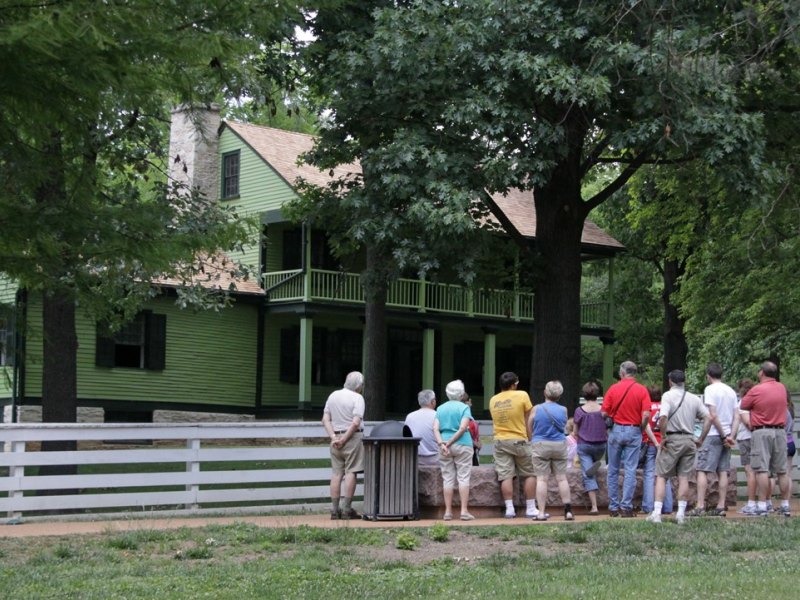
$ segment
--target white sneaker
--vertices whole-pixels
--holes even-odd
[[[746,505],[737,511],[739,514],[748,515],[758,515],[758,510],[756,505]]]
[[[512,519],[516,517],[516,513],[514,512],[505,512],[505,513],[504,517],[507,519]]]
[[[675,520],[677,524],[681,525],[685,523],[685,514],[676,514]]]
[[[538,516],[539,515],[539,511],[536,507],[531,510],[527,510],[526,508],[526,518],[534,518]]]
[[[651,513],[646,519],[647,522],[654,523],[660,523],[662,522],[661,515],[653,513]]]

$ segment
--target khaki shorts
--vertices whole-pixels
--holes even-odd
[[[494,446],[494,457],[495,467],[499,481],[511,480],[515,475],[523,478],[534,476],[534,472],[530,446],[527,440],[496,440]]]
[[[342,475],[352,473],[360,473],[364,471],[364,448],[362,438],[362,433],[357,432],[351,437],[343,447],[337,449],[331,446],[330,451],[333,475]]]
[[[751,447],[751,469],[755,472],[768,472],[779,475],[787,473],[787,448],[786,433],[784,429],[765,429],[757,429],[752,432]]]
[[[473,447],[460,444],[453,444],[450,448],[450,454],[446,456],[440,453],[439,458],[439,464],[441,469],[443,481],[443,488],[448,489],[455,489],[457,480],[459,487],[469,487],[471,474],[472,465]]]
[[[696,453],[696,447],[693,435],[685,434],[671,434],[661,446],[656,457],[656,474],[660,477],[672,477],[676,475],[680,477],[689,477],[694,470]]]
[[[537,477],[546,476],[552,473],[553,475],[565,474],[567,470],[568,454],[566,441],[540,441],[532,443],[532,459],[534,472]]]
[[[749,466],[751,461],[750,454],[751,456],[751,438],[736,441],[738,446],[741,464],[743,466]]]

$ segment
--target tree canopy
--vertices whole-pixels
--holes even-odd
[[[670,165],[699,159],[712,167],[736,165],[734,186],[747,191],[761,164],[764,149],[763,116],[754,102],[753,86],[771,77],[782,78],[782,72],[768,59],[781,50],[796,24],[789,5],[779,2],[676,5],[668,2],[592,2],[468,0],[456,3],[419,0],[371,6],[372,12],[338,39],[344,44],[329,53],[352,75],[336,93],[348,103],[332,111],[333,126],[327,165],[341,164],[365,152],[364,140],[350,133],[371,126],[368,148],[391,143],[386,131],[412,131],[421,148],[448,168],[430,170],[436,186],[469,178],[467,188],[499,192],[518,186],[535,195],[537,226],[536,249],[545,265],[536,288],[532,391],[537,395],[548,379],[563,379],[568,402],[577,400],[580,352],[580,236],[587,214],[621,189],[642,166],[651,163]],[[608,165],[616,165],[615,176],[588,198],[582,191]],[[425,151],[405,154],[418,165]]]
[[[75,403],[75,302],[97,319],[120,310],[133,311],[150,291],[152,278],[168,274],[188,281],[199,272],[195,266],[198,252],[233,248],[244,232],[212,199],[177,190],[164,173],[168,115],[171,105],[205,103],[242,93],[265,101],[263,92],[280,74],[278,42],[292,35],[300,14],[290,1],[272,3],[268,11],[261,2],[213,0],[172,3],[132,0],[101,4],[85,1],[6,5],[0,8],[0,270],[44,297],[44,354],[43,415],[45,420],[74,421]]]

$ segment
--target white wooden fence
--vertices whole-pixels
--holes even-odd
[[[195,511],[211,506],[257,503],[262,510],[294,510],[328,502],[330,466],[306,467],[308,461],[320,460],[322,465],[329,459],[328,436],[320,424],[286,422],[282,423],[188,424],[0,424],[0,441],[5,451],[0,456],[0,514],[6,513],[11,520],[25,513],[116,509],[126,511]],[[66,452],[38,452],[41,441],[77,440],[78,450]],[[78,475],[39,475],[36,468],[50,465],[77,465]],[[53,490],[52,494],[37,494],[43,490]]]
[[[125,513],[204,512],[255,506],[259,512],[322,509],[328,504],[330,471],[327,436],[321,424],[301,422],[249,423],[138,424],[0,424],[0,441],[4,450],[0,455],[0,515],[5,514],[11,519],[48,512],[56,513],[65,511]],[[39,452],[41,441],[77,440],[78,450],[69,452]],[[77,465],[78,473],[74,475],[38,475],[38,466]],[[732,461],[738,472],[737,495],[745,498],[744,472],[735,453]],[[491,439],[492,421],[480,421],[482,438]],[[798,458],[793,467],[793,481],[800,481],[800,462]],[[491,456],[493,444],[485,443],[480,454]],[[366,422],[364,431],[367,435],[374,424]],[[356,494],[361,497],[363,489],[360,481]],[[50,494],[40,494],[44,490],[55,491]]]

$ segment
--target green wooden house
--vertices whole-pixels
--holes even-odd
[[[317,417],[329,392],[341,386],[345,373],[363,368],[363,299],[358,264],[340,266],[328,248],[325,233],[288,222],[281,209],[294,196],[297,177],[323,186],[331,175],[297,163],[298,156],[312,147],[311,136],[248,124],[220,121],[219,112],[213,109],[191,114],[182,108],[173,112],[170,147],[171,176],[236,207],[239,214],[259,216],[263,233],[244,249],[244,260],[261,274],[259,282],[237,282],[233,306],[217,313],[178,309],[169,282],[158,282],[162,293],[146,305],[139,316],[111,339],[99,334],[96,323],[79,321],[78,404],[104,408],[107,420],[146,419],[157,409],[253,414],[258,417]],[[524,382],[530,373],[533,294],[515,288],[470,290],[457,284],[408,278],[395,281],[388,293],[388,414],[400,416],[416,407],[416,393],[425,386],[437,390],[454,377],[463,379],[479,414],[495,390],[498,373],[514,369]],[[41,400],[41,302],[7,282],[0,284],[0,343],[4,347],[0,399],[4,404],[35,405]],[[612,373],[613,315],[609,298],[598,298],[582,306],[582,334],[603,342],[603,379],[609,384]],[[533,242],[536,228],[531,193],[512,192],[495,198],[506,224]],[[589,221],[582,236],[585,258],[608,260],[611,281],[613,257],[624,247]],[[20,320],[25,321],[24,335],[12,335]],[[16,337],[19,350],[15,362],[10,349]],[[358,167],[340,167],[335,177]]]

